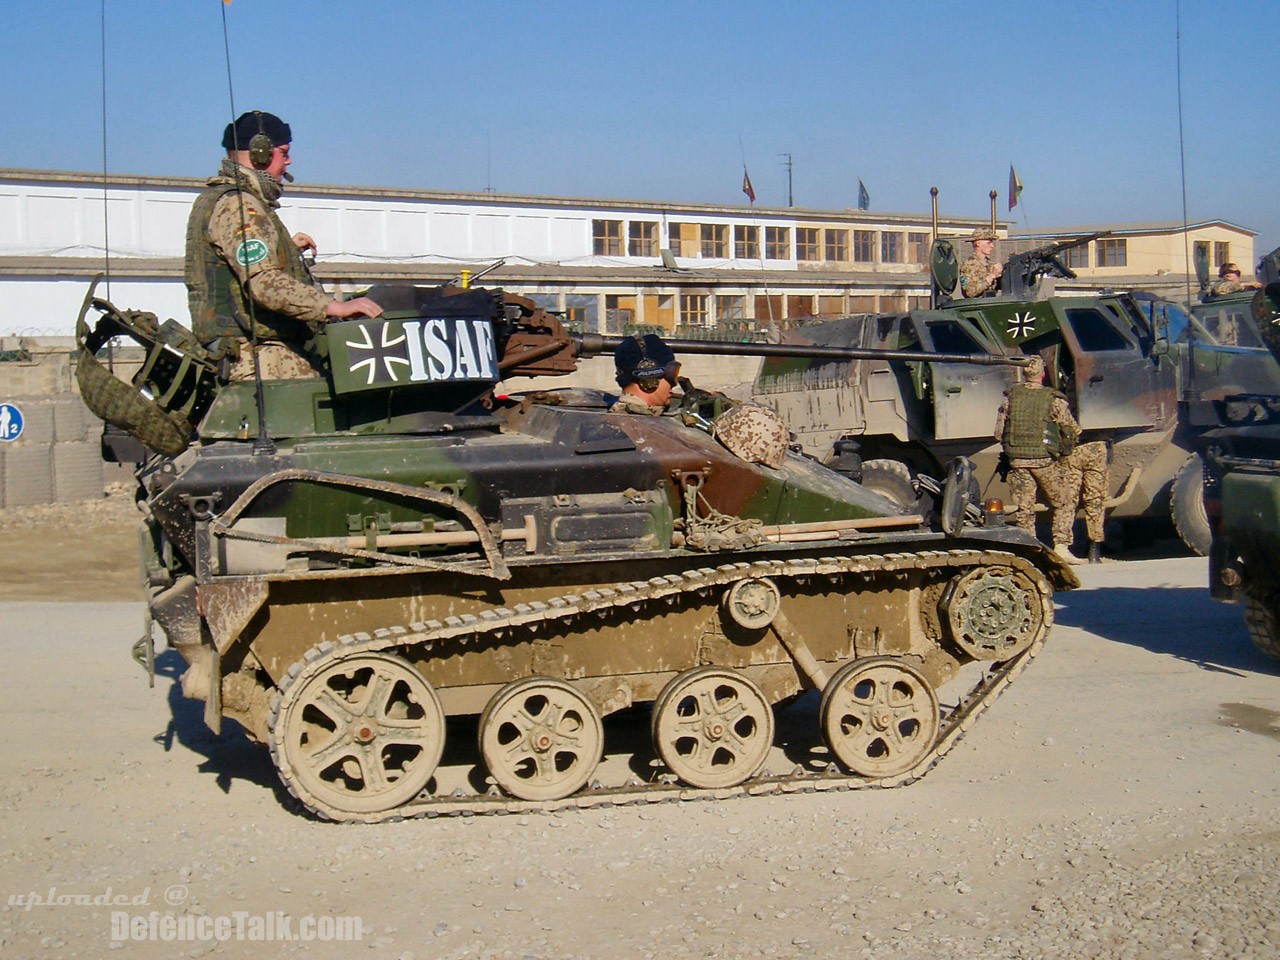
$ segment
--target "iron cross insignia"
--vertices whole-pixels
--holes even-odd
[[[1024,313],[1016,313],[1009,319],[1007,333],[1012,339],[1026,338],[1035,332],[1035,321],[1030,311]]]
[[[364,341],[348,341],[347,346],[352,351],[351,373],[364,368],[370,385],[383,378],[378,373],[379,360],[385,365],[385,379],[393,382],[398,378],[393,364],[401,365],[407,368],[410,364],[405,346],[406,338],[398,324],[394,332],[390,323],[381,326],[381,344],[375,343],[370,336],[368,328],[363,326],[358,329]],[[358,351],[367,351],[365,358],[358,360],[353,359]]]

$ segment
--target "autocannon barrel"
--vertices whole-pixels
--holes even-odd
[[[1024,366],[1031,358],[1021,356],[1015,357],[980,354],[965,354],[792,344],[772,344],[669,339],[663,338],[676,354],[695,355],[772,357],[811,359],[846,360],[879,359],[883,360],[961,363],[989,366],[1004,365]],[[571,334],[579,346],[579,356],[590,357],[615,350],[625,338],[592,334]]]

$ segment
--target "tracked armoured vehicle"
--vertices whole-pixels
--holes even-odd
[[[327,325],[327,377],[256,384],[219,382],[216,367],[180,328],[90,297],[80,321],[82,384],[107,417],[157,450],[139,466],[149,615],[189,664],[181,685],[216,731],[227,716],[268,747],[284,785],[313,812],[337,820],[358,820],[898,784],[925,772],[1038,651],[1053,620],[1053,591],[1077,585],[1069,568],[1015,528],[978,526],[960,464],[946,498],[945,533],[802,454],[779,451],[773,466],[757,461],[716,415],[721,400],[690,393],[684,410],[659,417],[611,413],[609,395],[579,389],[501,396],[494,384],[521,375],[570,373],[591,342],[572,338],[531,302],[490,290],[374,288],[384,318]],[[799,771],[766,769],[775,740],[774,708],[811,688],[822,691],[817,727],[806,731]],[[652,743],[637,749],[627,772],[607,779],[600,771],[606,716],[647,707]],[[107,338],[123,333],[145,346],[149,358],[132,385],[110,379],[92,357]],[[466,782],[451,789],[439,766],[446,749],[470,758]],[[134,652],[148,664],[155,655],[150,625]],[[720,347],[672,341],[678,355]]]

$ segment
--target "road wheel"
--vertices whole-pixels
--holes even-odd
[[[848,662],[831,678],[823,692],[820,708],[820,724],[829,747],[841,763],[854,773],[869,777],[892,776],[906,772],[921,762],[935,746],[940,724],[937,698],[925,677],[913,668],[886,657]]]
[[[774,719],[771,706],[761,690],[748,678],[729,669],[702,667],[684,672],[668,683],[653,705],[652,733],[657,751],[670,770],[682,781],[694,787],[719,788],[734,786],[753,776],[766,760],[773,741]]]
[[[1196,454],[1189,458],[1176,475],[1171,492],[1171,513],[1174,526],[1185,545],[1198,555],[1204,556],[1208,554],[1212,537],[1205,508],[1203,495],[1204,467],[1202,459]]]
[[[599,712],[583,694],[566,682],[550,678],[536,677],[515,681],[498,692],[481,716],[479,733],[481,753],[494,780],[508,795],[531,801],[550,801],[570,796],[585,785],[602,758],[604,734]]]
[[[862,468],[862,486],[894,502],[907,509],[914,509],[917,505],[919,498],[912,484],[910,472],[907,466],[899,461],[883,459],[873,459],[864,462]]]
[[[1257,648],[1266,655],[1274,659],[1280,660],[1280,595],[1274,592],[1265,594],[1246,589],[1244,619],[1252,641]]]

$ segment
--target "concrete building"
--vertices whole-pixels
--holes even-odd
[[[322,247],[315,273],[336,293],[383,282],[435,283],[503,261],[484,281],[530,297],[590,331],[619,332],[628,324],[687,329],[792,322],[801,318],[923,306],[929,296],[928,254],[933,228],[928,214],[666,203],[294,184],[285,195],[281,214],[290,228],[311,233]],[[90,277],[107,270],[113,303],[187,320],[181,261],[188,209],[204,182],[193,178],[141,177],[0,169],[0,297],[6,305],[0,334],[70,334]],[[1180,225],[1111,225],[1112,236],[1068,257],[1089,260],[1070,289],[1130,285],[1178,296],[1185,283]],[[1193,224],[1190,238],[1251,267],[1253,233],[1223,220]],[[939,221],[940,236],[965,237],[986,219],[946,217]],[[1074,231],[1049,231],[1034,237],[1041,243]]]

